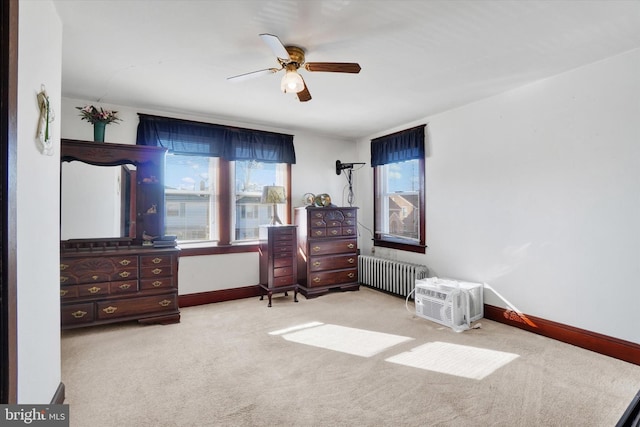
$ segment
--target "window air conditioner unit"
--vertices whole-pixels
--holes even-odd
[[[415,293],[415,303],[416,315],[431,321],[450,327],[458,332],[471,328],[471,323],[483,317],[484,306],[483,301],[483,284],[444,279],[432,278],[416,280]]]

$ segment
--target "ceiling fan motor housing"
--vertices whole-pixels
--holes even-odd
[[[297,69],[298,68],[305,63],[305,54],[303,49],[299,47],[295,46],[287,46],[285,47],[290,56],[288,61],[281,60],[282,65],[295,64]]]

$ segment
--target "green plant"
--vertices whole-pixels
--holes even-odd
[[[86,120],[93,124],[99,122],[108,124],[114,122],[120,121],[121,119],[117,117],[117,111],[112,111],[101,108],[97,108],[92,105],[88,105],[83,107],[74,107],[80,111],[81,120]]]

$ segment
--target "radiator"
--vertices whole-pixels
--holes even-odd
[[[413,291],[417,279],[423,279],[427,278],[428,270],[426,266],[372,256],[362,255],[358,257],[359,280],[361,284],[367,286],[405,297]]]

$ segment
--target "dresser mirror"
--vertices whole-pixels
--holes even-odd
[[[138,245],[144,243],[143,235],[158,236],[164,234],[164,191],[163,180],[166,149],[162,148],[124,144],[100,143],[63,139],[61,146],[61,241],[66,242],[98,242],[102,245],[109,245],[109,241]]]
[[[135,220],[136,216],[135,195],[135,165],[129,164],[113,166],[98,166],[77,161],[61,163],[61,240],[124,237],[135,238]]]

